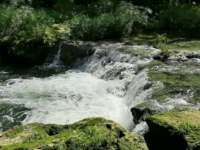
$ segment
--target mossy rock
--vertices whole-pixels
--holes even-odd
[[[13,129],[6,131],[0,139],[0,148],[3,150],[10,150],[17,149],[30,150],[34,149],[53,150],[64,150],[68,149],[79,150],[95,150],[93,149],[103,150],[107,149],[114,150],[144,150],[148,149],[142,137],[130,133],[118,124],[110,120],[107,120],[103,118],[88,118],[70,125],[60,125],[50,124],[34,123],[23,126],[19,126]]]
[[[150,70],[149,73],[150,80],[153,82],[158,81],[162,82],[164,84],[164,88],[159,88],[154,90],[152,97],[152,99],[155,99],[159,102],[165,101],[166,98],[175,98],[175,95],[179,94],[184,95],[188,95],[188,102],[192,103],[193,104],[197,104],[200,100],[199,95],[200,77],[198,74],[194,74],[185,72],[181,72],[183,71],[179,69],[173,73],[174,72],[170,72],[155,70]],[[194,93],[193,95],[190,93]]]
[[[180,112],[174,111],[172,112],[168,112],[157,114],[153,116],[148,117],[146,120],[147,123],[150,131],[145,135],[145,140],[147,141],[149,149],[156,150],[187,150],[185,149],[192,150],[199,150],[200,148],[200,111],[182,111]]]

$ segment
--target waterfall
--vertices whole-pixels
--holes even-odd
[[[73,64],[73,69],[64,72],[56,75],[52,75],[48,77],[17,78],[8,80],[0,85],[0,103],[2,107],[0,107],[1,114],[0,115],[0,129],[5,130],[4,126],[13,126],[17,121],[23,124],[26,124],[34,122],[51,123],[61,124],[72,123],[88,117],[104,117],[115,121],[119,123],[128,130],[132,130],[134,126],[132,114],[130,110],[132,107],[148,99],[151,95],[151,88],[147,89],[143,88],[148,84],[147,70],[138,71],[138,64],[143,63],[150,62],[153,58],[141,58],[117,51],[111,51],[108,49],[97,48],[93,55],[79,59]],[[58,52],[53,61],[49,66],[54,66],[60,63],[59,58],[62,44],[60,44]],[[12,108],[13,104],[16,108]],[[8,120],[7,118],[13,118]]]
[[[62,64],[61,59],[60,61],[60,56],[62,48],[62,44],[64,43],[61,43],[60,42],[58,51],[54,58],[52,62],[45,67],[52,68],[56,67]]]
[[[141,71],[137,76],[135,76],[129,85],[127,90],[126,93],[126,105],[127,105],[131,108],[151,98],[153,90],[152,88],[144,89],[147,84],[148,86],[148,81],[147,70],[145,70]]]

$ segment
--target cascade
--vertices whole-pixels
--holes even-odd
[[[53,74],[48,77],[16,78],[12,78],[0,84],[0,130],[5,130],[17,124],[26,124],[34,122],[51,123],[61,124],[72,123],[88,117],[104,117],[115,121],[119,123],[128,130],[132,130],[134,126],[133,119],[130,109],[134,106],[150,98],[152,92],[151,88],[144,88],[148,83],[147,70],[139,71],[138,68],[138,64],[151,62],[152,58],[141,58],[117,51],[110,51],[109,48],[97,48],[93,55],[83,58],[77,59],[74,64],[72,69],[63,72],[58,74]],[[46,67],[51,67],[60,64],[59,60],[62,43],[60,44],[58,52],[53,61],[49,66],[43,66]]]
[[[53,60],[50,64],[46,65],[46,67],[51,68],[56,67],[62,64],[62,62],[60,60],[60,56],[62,48],[62,44],[64,43],[60,43],[59,46],[59,47],[58,51]]]

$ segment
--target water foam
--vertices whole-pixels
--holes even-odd
[[[82,119],[90,117],[99,117],[99,116],[116,121],[126,128],[129,129],[133,128],[133,118],[130,109],[137,104],[143,102],[151,96],[151,89],[144,90],[144,86],[148,83],[147,71],[138,72],[138,59],[128,54],[124,54],[116,51],[111,51],[103,49],[97,49],[93,56],[77,60],[72,70],[69,70],[64,73],[43,78],[19,79],[11,79],[0,85],[0,94],[1,96],[0,103],[4,103],[20,105],[28,109],[23,113],[27,116],[20,121],[24,124],[35,122],[50,123],[62,124],[73,123]],[[13,118],[13,112],[8,114],[8,116]],[[55,62],[58,61],[56,56]],[[44,66],[46,67],[53,67],[52,66]]]
[[[18,104],[24,104],[26,107],[31,109],[31,110],[26,118],[23,122],[25,124],[33,122],[54,123],[62,124],[69,123],[73,123],[76,121],[89,117],[93,117],[102,116],[120,123],[124,126],[128,128],[126,124],[123,120],[123,116],[120,114],[125,114],[132,115],[129,113],[129,108],[124,104],[123,99],[116,92],[123,88],[120,83],[108,82],[94,77],[90,74],[81,72],[67,71],[66,73],[51,77],[42,79],[39,78],[27,79],[19,83],[17,79],[13,80],[13,84],[1,87],[1,94],[5,96],[3,100],[8,103],[9,101],[13,103],[14,102]]]

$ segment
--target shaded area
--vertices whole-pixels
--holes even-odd
[[[146,121],[149,127],[150,132],[145,135],[145,139],[147,143],[150,150],[156,150],[160,149],[167,150],[180,150],[189,149],[198,150],[200,147],[200,141],[199,137],[200,131],[200,124],[199,119],[200,111],[184,111],[180,112],[173,112],[161,113],[147,118]]]

